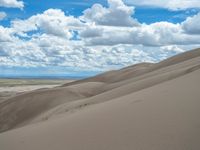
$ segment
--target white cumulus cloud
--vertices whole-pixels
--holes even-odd
[[[200,4],[199,0],[124,0],[126,3],[131,4],[137,6],[144,6],[155,7],[164,8],[172,10],[181,10],[193,8],[200,8]]]
[[[139,24],[136,19],[133,19],[132,16],[134,13],[134,7],[125,5],[122,0],[108,0],[108,3],[109,7],[107,8],[99,4],[94,4],[91,8],[87,9],[83,12],[85,14],[80,18],[84,21],[89,22],[93,22],[99,25],[112,26],[138,26]]]
[[[23,1],[13,0],[0,0],[0,7],[16,8],[18,8],[23,9],[24,5],[24,2]]]
[[[0,21],[6,18],[7,14],[4,12],[0,12]]]
[[[192,17],[188,17],[182,24],[182,26],[185,31],[190,34],[200,34],[200,13],[198,13],[198,14]]]
[[[79,20],[71,16],[66,16],[63,11],[62,11],[59,9],[49,9],[44,12],[45,13],[35,15],[25,20],[16,20],[12,21],[12,27],[15,31],[17,33],[22,36],[26,36],[26,32],[41,30],[47,34],[51,34],[51,35],[64,37],[71,38],[72,34],[68,31],[71,29],[79,28],[82,24]]]

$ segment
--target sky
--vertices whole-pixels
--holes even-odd
[[[61,76],[76,77],[87,77],[104,71],[116,69],[142,62],[157,62],[177,54],[196,48],[200,47],[200,0],[103,0],[45,0],[41,1],[37,0],[0,0],[0,77],[17,76],[48,76],[57,77]]]

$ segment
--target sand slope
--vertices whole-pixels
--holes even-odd
[[[128,67],[117,71],[113,71],[102,74],[95,77],[73,82],[60,87],[34,91],[9,99],[0,105],[0,129],[3,131],[18,127],[22,127],[17,129],[11,130],[0,134],[0,149],[5,150],[36,150],[34,149],[42,150],[46,149],[51,150],[63,150],[67,149],[72,150],[86,150],[90,149],[101,150],[130,150],[170,150],[200,150],[200,118],[199,120],[200,109],[200,49],[187,52],[171,58],[157,64],[151,64],[145,63]]]

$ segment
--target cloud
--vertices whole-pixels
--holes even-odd
[[[172,10],[183,10],[193,8],[200,8],[200,5],[199,0],[147,0],[149,1],[145,0],[126,0],[124,1],[128,4],[131,4],[136,6],[155,7],[164,8]]]
[[[81,19],[82,20],[86,22],[93,22],[98,25],[113,26],[138,26],[139,24],[136,19],[133,19],[132,16],[134,13],[134,7],[125,5],[122,0],[108,0],[108,3],[109,7],[107,8],[99,4],[95,4],[90,8],[86,9],[83,13],[84,15],[80,17]]]
[[[0,12],[0,21],[6,18],[7,14],[4,12]]]
[[[199,14],[192,16],[194,17],[188,17],[182,24],[182,26],[186,33],[187,32],[189,34],[200,34],[200,13],[197,13]]]
[[[153,23],[149,25],[145,24],[140,24],[142,25],[138,27],[126,28],[102,27],[101,31],[101,36],[99,36],[88,38],[84,38],[83,36],[83,39],[87,45],[111,45],[109,46],[120,44],[124,44],[137,45],[141,44],[145,46],[155,46],[153,47],[172,45],[176,44],[177,45],[185,45],[200,44],[199,37],[200,39],[200,35],[196,35],[196,36],[185,33],[182,28],[180,24],[175,24],[167,22],[156,22],[158,23]]]
[[[0,7],[16,8],[18,8],[23,9],[24,5],[24,2],[23,1],[13,0],[0,0]]]
[[[36,31],[41,31],[47,34],[50,34],[55,36],[59,36],[69,38],[73,37],[69,30],[79,28],[82,24],[79,20],[71,16],[65,16],[64,12],[58,9],[49,9],[45,11],[43,12],[45,13],[35,15],[25,20],[16,20],[12,21],[12,27],[15,31],[18,34],[22,36],[26,36],[25,32]]]
[[[0,26],[0,43],[7,42],[12,42],[14,38],[12,35],[13,34],[13,30],[10,28],[6,28],[2,26]]]
[[[85,69],[102,70],[121,67],[130,64],[135,63],[139,60],[139,57],[146,60],[151,60],[146,53],[132,48],[132,46],[128,46],[120,45],[112,47],[99,46],[89,47],[85,46],[82,42],[69,41],[63,38],[46,34],[42,34],[34,37],[30,41],[25,41],[15,38],[15,42],[11,41],[4,42],[4,44],[0,46],[0,55],[1,65],[10,66],[22,66],[26,67],[35,66],[35,67],[40,66],[63,66],[80,68]]]
[[[90,25],[92,26],[87,26],[87,27],[80,31],[79,36],[83,38],[90,38],[101,37],[102,35],[102,33],[104,29],[100,27],[96,27],[95,25]]]
[[[126,5],[120,0],[108,0],[109,4],[107,8],[99,4],[96,4],[84,11],[83,15],[78,17],[67,15],[60,9],[49,9],[39,14],[34,15],[26,19],[16,19],[11,21],[11,25],[7,27],[0,26],[0,65],[9,66],[18,66],[25,67],[29,66],[34,67],[66,67],[77,68],[83,70],[104,70],[113,69],[141,62],[156,62],[181,52],[200,46],[200,35],[198,26],[194,26],[199,24],[199,14],[192,17],[187,18],[184,22],[175,24],[168,22],[157,22],[150,24],[139,23],[132,16],[134,13],[134,8]]]

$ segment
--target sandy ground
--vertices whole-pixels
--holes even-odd
[[[58,85],[24,85],[26,86],[22,86],[8,87],[0,87],[0,103],[2,99],[3,100],[4,100],[10,97],[14,96],[18,94],[20,94],[24,92],[30,91],[43,88],[51,88],[56,86],[60,86]]]
[[[0,149],[5,150],[66,150],[138,150],[200,150],[200,118],[199,120],[200,109],[200,49],[181,54],[156,64],[143,63],[115,71],[111,71],[91,78],[64,84],[63,86],[47,89],[41,89],[15,96],[0,104],[0,144]]]
[[[49,80],[43,79],[45,80],[39,79],[0,79],[0,103],[11,97],[15,96],[19,94],[21,94],[25,92],[31,91],[39,89],[47,88],[51,88],[62,85],[64,83],[68,83],[74,81],[72,80]]]
[[[60,85],[58,84],[56,85],[28,85],[22,86],[8,87],[0,87],[0,92],[25,92],[34,90],[44,88],[50,88],[55,87]]]

